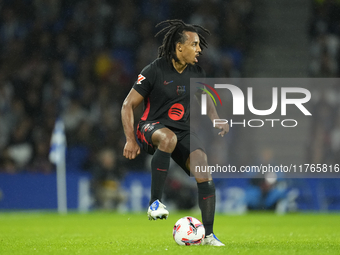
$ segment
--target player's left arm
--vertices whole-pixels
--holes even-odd
[[[215,106],[211,98],[209,97],[207,97],[207,115],[213,123],[214,119],[220,119]],[[215,128],[222,130],[217,134],[220,135],[222,137],[229,132],[229,124],[227,123],[223,124],[217,124],[216,123]]]
[[[207,114],[209,118],[213,123],[214,119],[220,119],[214,104],[211,98],[209,97],[207,97]],[[229,124],[227,123],[223,124],[217,124],[216,123],[215,128],[222,130],[218,133],[219,136],[220,134],[222,138],[226,133],[230,132],[229,131]],[[199,99],[203,93],[204,94],[206,93],[199,90],[195,93],[195,97],[199,104],[200,104],[201,100],[199,100]]]
[[[213,123],[214,119],[220,119],[212,99],[208,95],[207,100],[207,115]],[[220,135],[222,137],[229,132],[229,124],[227,123],[223,124],[216,124],[215,127],[216,129],[220,129],[221,131],[217,134]],[[201,103],[201,100],[199,100],[203,92],[204,95],[205,93],[205,92],[201,90],[197,90],[195,94],[195,97],[199,104]],[[201,69],[202,77],[205,78],[206,76],[205,70]]]

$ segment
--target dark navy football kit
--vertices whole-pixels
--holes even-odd
[[[143,149],[150,154],[153,155],[156,149],[152,143],[151,136],[157,130],[165,127],[173,131],[177,137],[177,145],[171,156],[176,163],[189,174],[189,172],[186,168],[186,162],[190,153],[198,149],[204,150],[201,142],[195,133],[190,130],[190,78],[201,78],[205,77],[205,72],[199,65],[188,65],[182,73],[178,73],[171,63],[169,63],[163,58],[158,58],[143,69],[133,87],[138,93],[144,97],[144,112],[137,126],[137,137]]]

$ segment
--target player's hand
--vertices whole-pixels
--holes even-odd
[[[124,157],[130,159],[130,160],[136,158],[140,153],[140,148],[137,142],[135,141],[127,141],[124,147],[123,154]]]
[[[223,124],[218,124],[214,127],[221,130],[218,134],[219,135],[222,137],[229,132],[229,124],[227,123]]]

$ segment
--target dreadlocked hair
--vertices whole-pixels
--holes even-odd
[[[164,24],[168,24],[168,26],[160,30],[155,36],[156,37],[161,34],[165,33],[162,45],[158,49],[158,57],[165,57],[170,64],[173,58],[176,62],[179,61],[176,54],[176,44],[179,42],[184,43],[187,38],[184,32],[194,32],[198,34],[201,47],[203,52],[203,47],[207,48],[208,45],[206,39],[198,32],[198,28],[209,35],[210,35],[209,30],[199,25],[193,25],[184,23],[182,20],[175,19],[171,20],[162,21],[155,26],[158,27]]]

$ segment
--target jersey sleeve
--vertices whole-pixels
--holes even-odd
[[[140,94],[144,97],[145,97],[150,94],[151,90],[152,90],[155,79],[156,74],[154,65],[152,63],[144,68],[138,76],[138,77],[133,86],[134,89]]]

